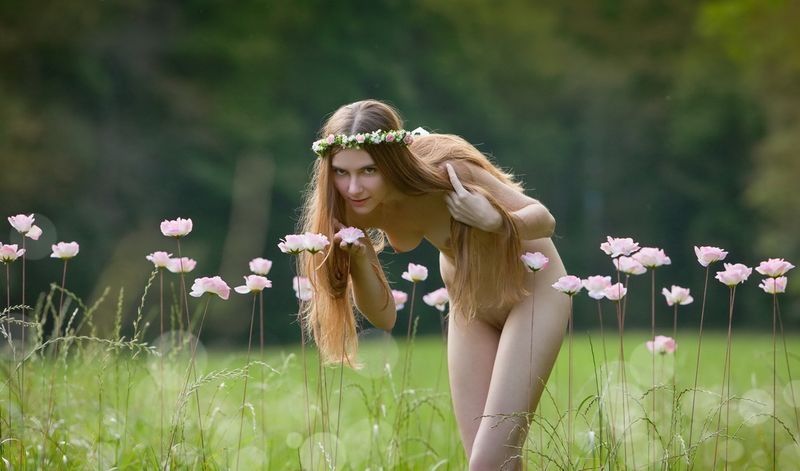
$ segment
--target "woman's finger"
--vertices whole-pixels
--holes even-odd
[[[456,193],[460,196],[466,195],[470,193],[463,187],[454,169],[450,163],[447,163],[446,166],[451,183]]]

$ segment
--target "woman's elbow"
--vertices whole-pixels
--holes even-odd
[[[396,311],[392,312],[380,317],[378,322],[373,322],[373,325],[377,328],[389,332],[393,329],[397,319]]]
[[[545,237],[552,237],[555,231],[556,221],[552,214],[548,211],[545,218]]]

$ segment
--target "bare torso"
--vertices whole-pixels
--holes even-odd
[[[449,212],[442,193],[429,194],[417,197],[408,197],[402,201],[385,205],[379,214],[369,221],[360,221],[386,232],[390,244],[397,252],[404,252],[414,249],[425,238],[440,251],[439,263],[441,276],[445,286],[449,288],[454,280],[455,266],[450,239],[451,216]],[[548,289],[560,277],[567,274],[555,247],[550,238],[522,241],[522,251],[542,252],[550,260],[548,268],[535,276],[527,274],[526,287],[530,293],[534,293],[543,289]],[[476,313],[476,317],[483,320],[499,329],[504,325],[509,313],[514,306],[493,305],[489,303]],[[488,281],[479,285],[485,286],[486,292],[479,293],[478,299],[492,299],[496,297],[489,287],[494,284]],[[508,208],[514,210],[518,208]]]

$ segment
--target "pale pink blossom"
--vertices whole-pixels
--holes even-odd
[[[646,342],[646,346],[649,351],[653,353],[662,354],[671,354],[675,352],[677,348],[677,343],[673,338],[665,336],[658,335],[652,340]]]
[[[586,290],[588,295],[595,300],[599,300],[605,298],[605,289],[611,286],[611,276],[603,276],[597,275],[595,276],[591,276],[581,281],[583,286]]]
[[[329,134],[326,139],[326,141],[329,145],[334,143],[335,141],[335,137],[333,134]]]
[[[279,249],[284,253],[294,254],[298,254],[306,249],[306,239],[303,235],[297,234],[289,234],[284,237],[278,244]]]
[[[391,290],[395,305],[397,311],[402,310],[408,298],[408,294],[405,292],[393,289]]]
[[[347,227],[338,231],[335,236],[340,238],[345,244],[350,245],[355,243],[359,241],[359,239],[366,237],[364,233],[361,229],[354,227]]]
[[[18,232],[22,234],[25,234],[30,231],[34,223],[35,219],[33,214],[28,215],[22,214],[18,214],[20,215],[11,216],[7,218],[12,227]]]
[[[753,269],[741,264],[732,264],[724,263],[725,270],[723,271],[717,272],[715,278],[724,284],[730,287],[734,286],[747,280],[753,270]]]
[[[15,261],[19,257],[25,253],[25,249],[18,249],[18,244],[0,244],[0,262],[6,263]]]
[[[694,249],[698,262],[704,267],[708,267],[713,262],[724,260],[728,254],[728,252],[720,248],[711,246],[700,246],[702,247],[695,246]]]
[[[618,301],[622,299],[627,293],[627,288],[621,283],[616,283],[606,288],[604,292],[607,299],[614,301]]]
[[[671,265],[671,260],[662,249],[651,247],[643,247],[631,257],[633,258],[644,266],[651,269],[665,265]]]
[[[630,275],[638,275],[642,274],[646,272],[646,268],[637,260],[632,257],[622,256],[614,259],[613,263],[617,270]]]
[[[154,264],[155,268],[167,268],[170,262],[172,254],[162,251],[156,251],[146,256],[145,258],[150,261]]]
[[[292,282],[296,297],[302,301],[310,301],[313,296],[313,288],[311,284],[309,279],[305,277],[300,277],[294,276]]]
[[[672,306],[676,304],[683,305],[687,305],[693,302],[693,299],[688,288],[683,288],[672,284],[671,290],[667,290],[667,288],[662,288],[662,294],[665,298],[668,305]]]
[[[261,257],[252,259],[249,263],[249,267],[251,271],[255,274],[265,276],[268,274],[271,269],[272,265],[272,261]]]
[[[25,232],[25,236],[28,237],[33,240],[38,240],[39,238],[42,234],[42,230],[39,226],[35,225],[32,225],[30,229],[26,234]]]
[[[445,306],[449,301],[449,296],[447,291],[444,287],[438,289],[423,296],[423,301],[428,305],[434,307],[440,311],[445,311]]]
[[[766,278],[759,284],[759,288],[763,289],[767,294],[773,294],[784,293],[787,285],[788,279],[784,276],[773,278]]]
[[[409,145],[411,145],[412,144],[414,139],[412,134],[408,133],[404,136],[403,140],[404,144]]]
[[[254,274],[245,276],[244,275],[245,285],[239,286],[234,288],[235,292],[242,294],[263,292],[263,289],[272,287],[272,282],[264,276]]]
[[[539,252],[527,252],[520,257],[523,262],[529,270],[536,272],[546,267],[549,261],[549,260],[546,256]]]
[[[193,224],[191,219],[178,218],[174,220],[165,220],[161,222],[160,227],[163,236],[179,238],[187,235],[193,230]]]
[[[326,248],[329,244],[329,239],[324,235],[315,233],[307,232],[303,235],[304,243],[304,249],[313,254],[320,252]]]
[[[756,269],[757,272],[765,276],[771,277],[773,278],[782,276],[796,266],[782,259],[772,258],[766,261],[762,261]]]
[[[70,259],[77,255],[79,251],[79,243],[72,241],[74,242],[60,242],[51,246],[52,251],[51,258]]]
[[[425,266],[412,263],[409,263],[408,270],[402,273],[401,277],[406,280],[414,283],[426,280],[428,276],[428,270]]]
[[[212,277],[203,277],[195,279],[189,294],[194,297],[201,297],[203,294],[208,293],[214,294],[225,300],[229,299],[230,288],[222,278],[218,276]]]
[[[173,273],[188,273],[195,269],[196,264],[196,260],[186,257],[180,258],[170,258],[166,266],[169,271]]]
[[[555,289],[571,296],[577,294],[582,288],[582,281],[579,277],[571,275],[567,275],[559,278],[557,282],[551,285]]]
[[[632,238],[613,238],[607,235],[607,242],[602,243],[600,247],[605,253],[613,258],[623,255],[628,256],[639,249],[638,243],[634,242]]]

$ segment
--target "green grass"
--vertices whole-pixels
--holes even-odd
[[[412,367],[405,390],[401,390],[404,350],[375,336],[362,342],[363,370],[344,369],[340,396],[340,367],[324,367],[327,403],[318,401],[318,361],[311,346],[305,352],[312,406],[306,407],[301,348],[267,349],[262,359],[256,350],[251,356],[246,404],[242,407],[247,352],[197,351],[197,379],[187,371],[189,354],[168,352],[163,359],[151,353],[116,342],[104,343],[92,339],[63,341],[70,354],[52,357],[46,347],[26,363],[24,417],[20,406],[17,370],[3,357],[4,382],[0,387],[3,444],[2,457],[15,469],[162,469],[170,440],[169,469],[237,469],[255,469],[288,470],[304,466],[322,470],[322,455],[309,456],[308,449],[326,448],[339,469],[466,469],[466,462],[451,409],[442,339],[437,337],[415,340]],[[687,469],[687,458],[697,470],[712,468],[725,346],[725,335],[705,334],[695,415],[694,447],[687,451],[688,429],[697,342],[695,333],[679,332],[677,354],[656,357],[657,388],[652,390],[652,357],[643,346],[650,333],[629,332],[625,338],[627,384],[631,427],[622,428],[620,401],[612,394],[618,378],[618,336],[606,331],[606,348],[611,363],[609,383],[598,382],[595,367],[603,362],[602,346],[598,332],[577,334],[574,343],[574,442],[567,448],[568,354],[565,342],[523,451],[531,469],[567,469],[570,456],[573,469],[631,468]],[[734,332],[728,455],[731,469],[768,469],[772,467],[772,336]],[[777,469],[797,469],[799,447],[791,441],[798,433],[795,411],[784,397],[789,393],[785,359],[779,342]],[[796,356],[798,337],[787,338],[794,381],[800,379],[800,362]],[[315,447],[309,446],[307,417],[316,431],[328,430]],[[600,430],[597,405],[598,384],[604,401],[604,430]],[[615,439],[608,436],[610,418],[620,418]],[[722,468],[725,438],[719,439],[717,468]],[[672,371],[677,378],[678,406],[673,408]],[[651,413],[653,390],[657,397],[656,415]],[[624,428],[628,444],[625,448],[618,439]],[[595,447],[589,447],[589,430],[595,432]],[[800,399],[800,382],[795,382],[795,393]],[[659,462],[651,468],[645,467],[652,458]],[[181,395],[188,376],[189,391]],[[673,410],[680,414],[672,426]]]

